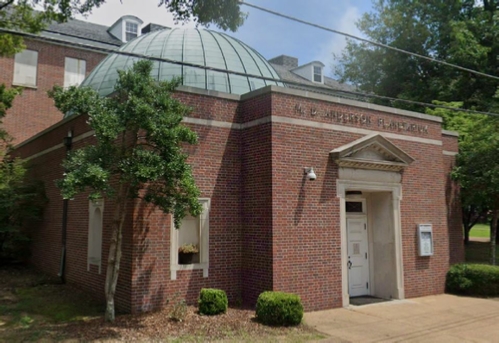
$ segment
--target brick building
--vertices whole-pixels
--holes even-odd
[[[143,23],[140,19],[134,16],[123,16],[110,27],[91,23],[79,20],[71,20],[66,23],[51,25],[38,36],[32,35],[25,40],[26,49],[12,57],[0,57],[0,84],[4,84],[8,87],[23,87],[22,95],[16,97],[12,108],[8,112],[3,122],[3,126],[14,139],[13,143],[19,143],[31,137],[61,120],[61,114],[55,107],[52,100],[46,94],[55,85],[67,87],[73,85],[79,85],[85,78],[107,55],[106,51],[115,50],[131,39],[142,33],[140,27]],[[143,34],[162,27],[151,24],[142,28]]]
[[[116,298],[118,308],[123,311],[138,312],[159,308],[176,293],[193,303],[202,287],[224,288],[231,300],[252,304],[263,290],[280,290],[300,294],[307,311],[350,305],[350,297],[368,295],[384,298],[401,299],[444,292],[445,274],[450,264],[464,260],[458,197],[449,176],[457,150],[456,133],[441,130],[441,118],[372,104],[339,96],[347,87],[323,76],[323,63],[313,62],[301,66],[290,56],[279,56],[269,62],[247,45],[224,34],[206,30],[168,29],[143,35],[123,46],[122,51],[178,60],[190,66],[155,61],[154,75],[160,80],[183,75],[184,83],[174,95],[194,110],[183,122],[198,133],[200,144],[188,148],[189,159],[201,196],[204,211],[198,218],[186,217],[179,231],[173,229],[170,218],[134,200],[124,228],[123,256]],[[71,132],[74,150],[94,142],[93,133],[87,125],[85,116],[69,116],[17,146],[16,154],[29,159],[34,177],[44,181],[49,199],[43,223],[34,233],[33,263],[48,273],[57,274],[60,270],[63,201],[53,181],[62,176],[61,162],[67,152],[62,140]],[[93,203],[83,194],[69,201],[65,279],[100,297],[104,298],[104,283],[113,205],[112,198]],[[112,53],[82,82],[105,96],[111,93],[119,69],[130,67],[134,58]],[[200,250],[189,264],[180,260],[178,246],[194,243]],[[217,69],[195,68],[192,64],[202,65]],[[221,69],[239,72],[232,74]]]

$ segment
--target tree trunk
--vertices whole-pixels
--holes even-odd
[[[491,259],[491,263],[492,265],[496,265],[496,240],[495,238],[497,234],[497,230],[499,215],[499,207],[498,209],[494,209],[492,213],[491,230],[490,235],[491,239],[490,243]]]
[[[464,243],[466,246],[469,242],[469,236],[471,228],[472,227],[465,227],[464,230]]]
[[[106,304],[105,320],[112,323],[115,319],[115,314],[114,297],[119,273],[120,263],[122,252],[121,245],[122,247],[122,230],[126,212],[126,206],[128,199],[128,194],[129,186],[121,184],[119,190],[116,200],[116,205],[113,217],[112,234],[109,251],[108,261],[105,286]]]

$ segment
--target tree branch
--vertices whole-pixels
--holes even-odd
[[[5,3],[1,4],[0,5],[0,10],[2,10],[6,7],[12,4],[12,2],[13,4],[15,0],[10,0]]]

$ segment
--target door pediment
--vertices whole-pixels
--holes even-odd
[[[415,160],[411,156],[379,134],[373,134],[364,137],[332,150],[330,154],[334,161],[341,167],[394,171],[401,171]]]

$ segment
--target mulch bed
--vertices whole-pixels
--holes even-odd
[[[266,341],[278,342],[285,341],[300,342],[322,338],[314,330],[304,325],[300,325],[296,327],[271,327],[260,324],[255,319],[255,313],[253,309],[241,308],[229,308],[227,313],[214,316],[204,316],[199,314],[196,307],[187,305],[185,317],[181,322],[171,319],[172,308],[168,307],[161,311],[136,315],[118,315],[114,323],[105,322],[102,315],[95,315],[76,321],[56,322],[33,313],[24,313],[35,319],[29,327],[23,327],[19,325],[2,326],[2,318],[0,318],[0,342],[13,342],[36,341],[42,340],[46,342],[65,340],[89,342],[90,341],[104,341],[109,342],[136,341],[140,342],[157,341],[196,342],[217,341],[231,342],[248,341],[255,342]],[[47,278],[41,274],[26,268],[0,268],[0,305],[11,305],[18,301],[16,294],[16,289],[34,287],[43,288],[43,295],[61,298],[68,302],[79,303],[92,300],[69,285],[54,284],[57,280]],[[10,319],[4,316],[3,321]]]
[[[185,338],[181,341],[202,339],[204,341],[244,338],[252,338],[258,341],[257,337],[269,339],[271,337],[277,338],[292,335],[309,334],[313,335],[314,331],[303,325],[291,328],[273,328],[257,323],[254,318],[254,311],[247,309],[237,309],[229,308],[227,313],[215,316],[202,316],[197,313],[197,308],[189,306],[185,320],[179,322],[171,319],[168,310],[140,315],[126,315],[118,316],[114,323],[106,323],[101,318],[82,323],[76,323],[65,328],[65,336],[69,338],[76,338],[86,341],[102,339],[114,339],[130,341],[140,341],[173,338]]]

